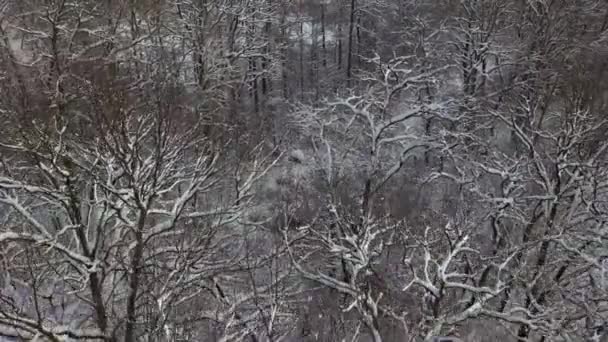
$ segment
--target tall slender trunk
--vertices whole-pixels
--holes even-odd
[[[300,48],[299,59],[300,78],[299,76],[300,90],[300,94],[302,100],[304,97],[304,87],[305,83],[304,78],[305,73],[304,62],[304,31],[302,18],[300,18],[300,40],[299,44]]]
[[[259,114],[259,105],[258,82],[258,77],[257,62],[254,57],[249,57],[249,68],[250,74],[254,76],[250,84],[250,98],[252,98],[254,102],[254,112]]]
[[[362,41],[361,36],[361,29],[360,31],[361,23],[361,15],[359,14],[355,17],[357,17],[356,22],[357,22],[356,27],[356,55],[352,58],[356,59],[356,64],[359,65],[360,63],[360,59],[359,59],[362,54],[362,46],[363,46],[361,42]]]
[[[310,59],[309,64],[309,80],[311,88],[314,88],[315,92],[315,99],[318,99],[319,93],[318,63],[318,42],[317,44],[318,37],[318,33],[314,25],[310,24],[312,25],[311,32]]]
[[[252,78],[249,85],[249,91],[250,99],[253,99],[254,105],[254,112],[259,114],[259,105],[258,82],[258,74],[257,57],[248,57],[248,76],[251,76]],[[255,23],[258,19],[254,8],[251,8],[252,22],[248,28],[247,36],[251,43],[255,44],[255,38],[257,35],[257,28]]]
[[[356,0],[351,0],[350,13],[349,25],[348,40],[347,63],[346,70],[347,86],[351,85],[352,70],[353,58],[353,41],[355,22],[356,4],[357,6]]]
[[[340,71],[342,68],[342,56],[343,52],[342,51],[342,44],[343,46],[342,39],[342,25],[338,23],[338,29],[337,27],[338,33],[338,37],[336,49],[336,59],[337,67]]]
[[[280,41],[281,45],[281,67],[282,89],[282,95],[285,100],[289,97],[288,88],[287,62],[288,55],[288,51],[287,46],[289,42],[288,33],[286,26],[286,16],[285,9],[282,14],[281,19],[280,25],[281,29]]]
[[[289,97],[288,86],[287,64],[287,49],[283,48],[282,58],[281,62],[282,84],[282,94],[284,99],[286,99]],[[283,35],[285,35],[285,29],[283,29]]]
[[[326,43],[326,39],[325,18],[325,4],[321,2],[321,24],[322,44],[322,64],[325,69],[327,65],[327,63],[326,59],[327,59]]]
[[[265,102],[269,91],[271,87],[270,79],[268,77],[269,57],[271,50],[271,34],[272,24],[270,20],[266,20],[264,27],[264,37],[266,45],[264,49],[265,55],[262,59],[261,64],[262,62],[261,69],[262,67],[263,76],[261,81],[262,85],[262,89],[263,101]],[[271,8],[272,2],[273,1],[269,0],[267,2],[269,8]]]
[[[227,112],[224,120],[229,121],[232,123],[237,123],[237,118],[239,95],[235,86],[233,86],[233,75],[227,75],[228,79],[224,88],[227,101]],[[241,22],[238,15],[233,15],[230,19],[230,24],[227,31],[226,38],[223,40],[227,43],[225,48],[228,54],[232,56],[234,51],[238,32]],[[236,61],[231,57],[226,63],[229,71],[231,64]]]

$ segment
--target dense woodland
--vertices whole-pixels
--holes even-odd
[[[608,327],[608,2],[601,0],[0,0],[0,341],[222,341],[273,342],[286,341],[431,341],[434,336],[456,336],[467,342],[503,341],[560,342],[598,341]]]

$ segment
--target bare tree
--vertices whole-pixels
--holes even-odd
[[[215,334],[219,340],[257,339],[259,334],[279,337],[286,332],[279,323],[285,297],[283,283],[289,271],[272,269],[272,262],[285,248],[259,248],[258,224],[250,221],[256,184],[277,159],[256,142],[234,155],[227,142],[209,134],[210,121],[188,100],[188,87],[182,83],[185,63],[166,57],[176,47],[168,46],[170,36],[163,31],[163,21],[176,18],[163,5],[138,7],[96,7],[90,4],[61,1],[44,5],[33,2],[25,4],[33,12],[14,6],[5,26],[5,39],[22,39],[26,46],[4,45],[8,85],[24,85],[14,98],[2,102],[3,134],[1,145],[3,157],[0,197],[3,219],[7,224],[2,231],[4,285],[0,317],[1,334],[56,341],[64,338],[136,341],[144,337],[151,340],[191,339]],[[39,81],[25,78],[38,72],[48,78]],[[215,106],[210,100],[201,107],[213,112]],[[247,166],[228,171],[237,162]],[[204,303],[205,310],[196,309]]]

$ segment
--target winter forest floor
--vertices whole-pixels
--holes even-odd
[[[281,341],[430,342],[437,336],[451,336],[467,342],[504,341],[550,342],[607,341],[608,283],[608,3],[603,0],[296,0],[0,0],[0,287],[0,341],[102,341],[106,342],[223,341],[277,342]]]

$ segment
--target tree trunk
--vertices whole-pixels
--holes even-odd
[[[254,112],[259,114],[259,105],[258,82],[258,77],[257,62],[254,57],[249,57],[249,69],[250,73],[253,77],[250,83],[250,98],[252,98],[254,103]]]
[[[346,71],[347,85],[349,88],[351,84],[353,57],[353,46],[355,21],[356,5],[356,0],[351,0],[350,13],[349,25],[348,40],[347,62]]]
[[[137,230],[135,234],[136,244],[130,264],[130,269],[131,273],[129,279],[129,287],[128,291],[125,333],[124,342],[135,342],[136,340],[135,332],[137,316],[137,300],[139,288],[141,271],[140,265],[144,250],[143,231],[146,219],[146,214],[141,212],[138,224]]]
[[[304,62],[304,34],[303,21],[301,21],[300,24],[300,39],[299,46],[300,44],[299,53],[299,63],[300,75],[299,79],[300,91],[300,96],[303,101],[304,97],[304,88],[305,84],[304,77],[305,73]],[[302,20],[302,18],[299,19]]]
[[[327,65],[327,63],[326,59],[327,59],[326,43],[326,39],[325,18],[325,4],[321,3],[321,25],[322,45],[322,64],[325,69]]]

